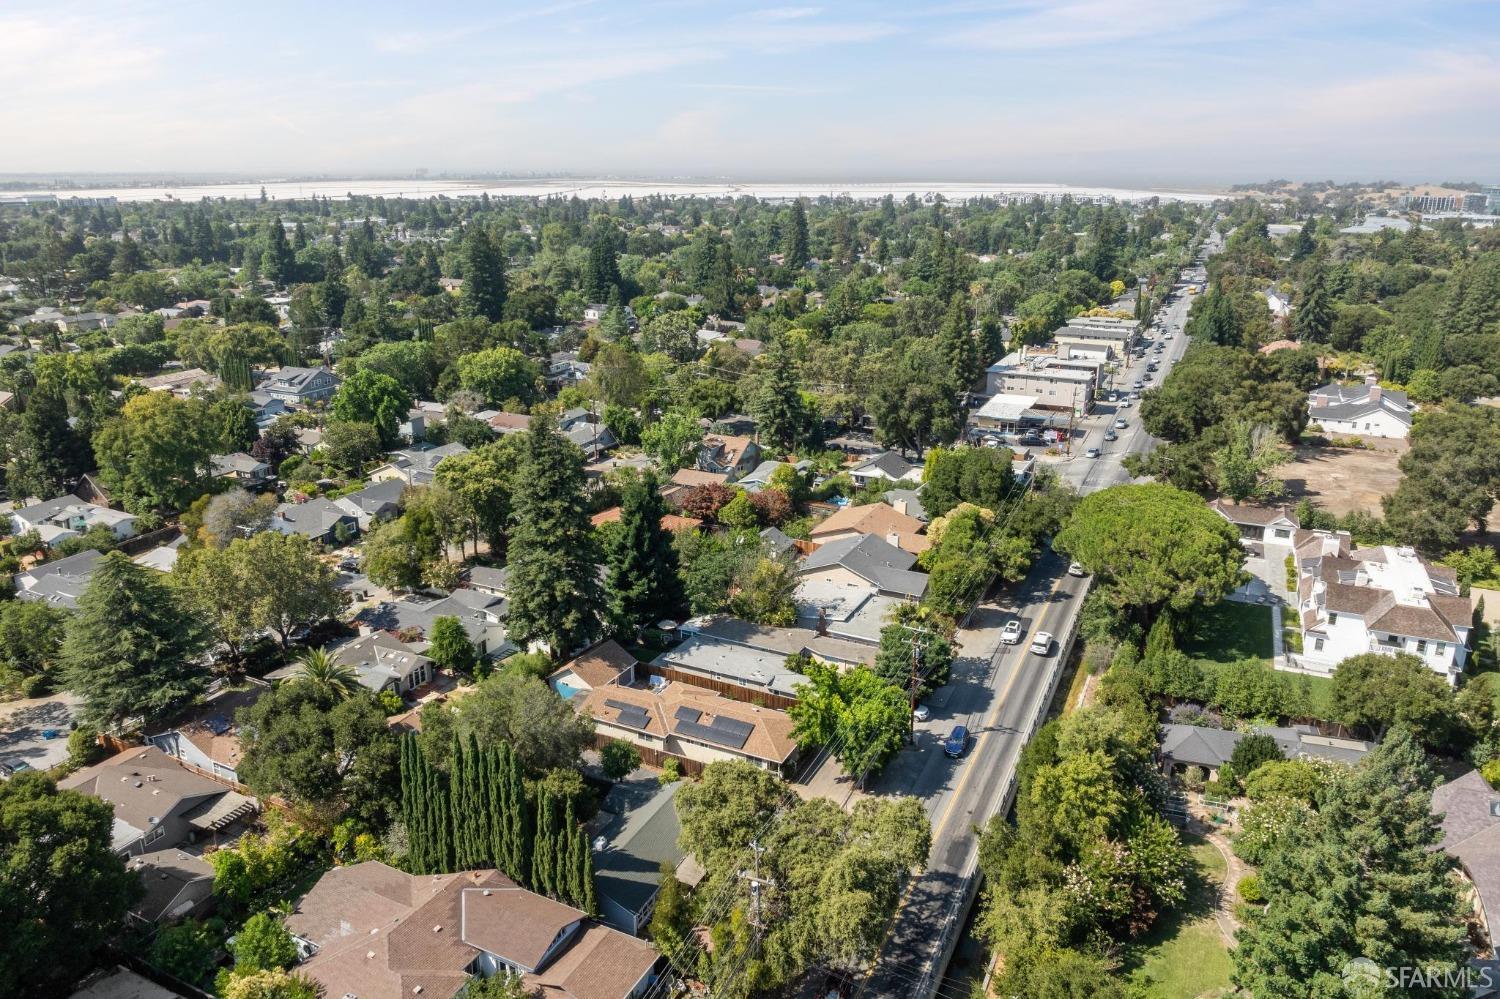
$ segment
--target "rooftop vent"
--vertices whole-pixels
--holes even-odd
[[[439,933],[442,931],[442,927],[440,924],[433,927],[433,933]]]
[[[1489,802],[1489,810],[1492,817],[1500,817],[1500,799],[1494,799]]]

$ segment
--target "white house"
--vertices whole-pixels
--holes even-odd
[[[1294,544],[1300,524],[1293,510],[1285,504],[1271,506],[1251,503],[1236,503],[1222,499],[1215,499],[1208,505],[1237,528],[1243,543],[1280,544],[1290,546]]]
[[[1406,438],[1409,434],[1415,409],[1404,392],[1381,388],[1374,376],[1369,376],[1363,385],[1347,386],[1334,383],[1313,390],[1309,397],[1309,424],[1321,427],[1325,432],[1387,438]]]
[[[1272,286],[1265,289],[1263,293],[1268,309],[1276,319],[1284,319],[1292,313],[1291,294]]]
[[[77,537],[96,527],[107,526],[118,539],[122,540],[136,535],[136,516],[83,500],[72,493],[59,497],[16,510],[11,515],[13,532],[18,535],[34,531],[40,536],[44,544],[50,546],[69,538]]]
[[[1389,655],[1405,653],[1416,657],[1452,684],[1467,665],[1468,645],[1473,629],[1473,611],[1468,599],[1460,595],[1454,570],[1427,561],[1409,548],[1388,546],[1349,551],[1346,536],[1334,535],[1343,544],[1322,546],[1310,557],[1299,555],[1298,605],[1304,648],[1298,659],[1303,669],[1328,674],[1345,658],[1371,652]]]

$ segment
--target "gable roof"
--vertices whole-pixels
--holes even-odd
[[[844,506],[809,531],[810,540],[848,531],[874,535],[888,540],[895,535],[899,547],[912,554],[918,554],[931,546],[931,540],[921,533],[926,525],[919,519],[899,512],[885,502],[853,506]]]
[[[1251,503],[1232,503],[1219,497],[1209,503],[1210,507],[1230,522],[1239,525],[1262,527],[1285,522],[1298,529],[1301,525],[1294,512],[1287,504],[1275,505],[1266,505]]]
[[[916,563],[915,556],[872,534],[865,534],[824,544],[807,556],[797,568],[797,575],[803,575],[830,567],[842,567],[884,591],[917,598],[925,592],[928,578],[924,573],[912,571],[910,567]]]
[[[610,639],[596,645],[564,664],[550,675],[549,679],[565,672],[571,672],[592,687],[600,687],[612,684],[624,673],[632,671],[637,664],[635,658],[614,640]]]
[[[885,451],[866,459],[849,470],[851,475],[881,476],[894,480],[899,480],[914,471],[920,470],[921,466],[911,463],[895,451]]]
[[[277,506],[272,522],[271,527],[283,534],[296,534],[314,539],[321,538],[333,531],[339,522],[357,520],[355,515],[325,497],[315,497],[302,503],[284,502]]]
[[[90,549],[68,557],[33,567],[15,577],[18,584],[17,599],[43,601],[69,609],[77,608],[79,598],[85,590],[103,555],[98,550]]]
[[[678,682],[669,682],[657,690],[614,685],[579,693],[573,701],[576,710],[604,723],[646,733],[661,739],[673,736],[700,742],[704,741],[693,726],[705,728],[722,719],[749,729],[743,741],[737,748],[715,743],[713,749],[726,750],[779,765],[789,759],[797,745],[792,733],[793,723],[785,712],[733,700],[705,689]]]

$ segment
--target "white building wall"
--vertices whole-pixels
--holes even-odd
[[[1388,438],[1407,438],[1410,427],[1385,411],[1378,411],[1356,420],[1337,420],[1321,419],[1313,415],[1310,420],[1330,434],[1344,434]]]

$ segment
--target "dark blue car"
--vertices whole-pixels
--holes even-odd
[[[968,744],[969,734],[966,726],[958,725],[952,731],[944,742],[943,747],[945,755],[951,758],[960,758],[964,753]]]

